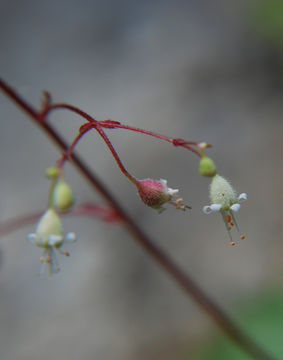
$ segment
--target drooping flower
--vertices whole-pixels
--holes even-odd
[[[202,207],[205,214],[209,214],[213,212],[220,212],[222,216],[227,230],[230,238],[231,245],[235,245],[235,243],[232,239],[231,230],[235,225],[239,232],[238,224],[237,224],[234,213],[239,211],[240,207],[241,207],[240,203],[247,200],[247,193],[241,193],[238,197],[236,192],[229,182],[223,177],[217,174],[213,178],[210,187],[210,195],[211,205]],[[241,239],[244,240],[245,236],[241,234]]]
[[[61,250],[62,245],[67,242],[71,243],[75,241],[76,237],[75,233],[70,232],[63,236],[63,229],[61,221],[59,217],[53,208],[49,208],[42,216],[39,221],[35,233],[32,233],[27,236],[27,239],[38,247],[43,248],[43,252],[40,258],[41,266],[39,276],[43,275],[45,266],[47,264],[50,278],[54,273],[56,273],[60,270],[55,253],[56,251],[65,256],[69,256],[69,253]]]
[[[159,180],[147,179],[137,181],[137,186],[139,195],[142,201],[148,206],[156,210],[160,213],[166,209],[162,206],[168,202],[173,205],[178,209],[184,210],[189,207],[182,203],[183,199],[180,198],[174,201],[173,196],[177,194],[180,190],[167,187],[167,180],[161,179]]]

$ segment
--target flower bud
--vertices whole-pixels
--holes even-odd
[[[59,210],[63,211],[67,210],[73,205],[74,201],[73,193],[71,188],[64,179],[65,178],[61,177],[60,178],[55,186],[53,194],[53,203],[55,207]]]
[[[168,188],[166,180],[162,179],[158,180],[146,179],[144,180],[140,180],[137,184],[138,192],[142,201],[148,206],[158,210],[164,210],[161,206],[167,202],[170,202],[173,196],[178,193],[177,189]]]
[[[47,178],[52,179],[57,178],[59,175],[59,171],[57,167],[50,167],[48,168],[47,168],[45,173]]]
[[[213,177],[216,173],[216,167],[212,159],[208,157],[205,155],[203,155],[200,161],[199,166],[199,171],[201,175],[209,177]]]

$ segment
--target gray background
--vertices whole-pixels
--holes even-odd
[[[207,141],[215,146],[208,152],[214,159],[221,174],[230,179],[238,192],[247,192],[249,197],[239,213],[238,222],[247,239],[232,249],[220,215],[203,215],[201,208],[208,203],[208,179],[198,176],[198,159],[190,152],[142,135],[116,130],[108,133],[127,168],[138,178],[166,178],[170,187],[180,188],[180,194],[193,209],[185,214],[170,208],[161,215],[144,206],[137,197],[136,190],[120,172],[102,141],[94,132],[87,135],[78,147],[78,151],[146,232],[164,249],[227,311],[240,301],[282,281],[282,129],[282,69],[281,52],[256,32],[250,21],[250,10],[256,1],[206,1],[58,1],[0,0],[0,74],[19,91],[25,99],[38,106],[43,89],[50,91],[55,101],[65,101],[81,108],[98,119],[112,118],[127,124],[190,140]],[[35,229],[29,226],[1,239],[0,308],[0,337],[1,359],[10,360],[60,359],[77,360],[178,359],[190,354],[193,342],[199,341],[214,329],[210,321],[144,253],[121,226],[107,224],[95,219],[64,218],[65,231],[76,231],[79,240],[70,249],[71,258],[60,258],[61,272],[50,280],[37,278],[40,250],[27,243],[24,236]],[[49,182],[44,177],[45,168],[54,164],[60,155],[50,142],[10,100],[0,95],[1,132],[0,181],[1,186],[0,221],[45,207]],[[75,191],[77,202],[94,201],[100,204],[105,203],[68,164],[65,175]],[[70,142],[82,120],[68,112],[58,111],[49,120]]]

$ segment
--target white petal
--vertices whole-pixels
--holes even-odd
[[[202,209],[205,214],[210,214],[212,211],[210,207],[211,206],[204,206],[203,209]]]
[[[221,207],[222,209],[222,204],[212,204],[210,205],[211,211],[216,212],[220,211]]]
[[[230,208],[230,210],[232,210],[234,212],[240,211],[239,210],[241,206],[240,204],[236,203],[237,204],[233,204]]]
[[[246,193],[241,193],[238,197],[238,201],[241,202],[243,202],[247,200],[247,198],[248,198]]]
[[[35,244],[37,240],[37,235],[34,233],[29,234],[27,236],[27,240],[31,242],[33,244]]]
[[[77,240],[76,234],[73,232],[69,232],[71,233],[67,233],[65,237],[65,241],[73,243],[74,242]]]
[[[49,235],[48,240],[48,245],[52,246],[61,245],[59,244],[63,242],[63,237],[60,235]]]
[[[180,191],[177,189],[168,188],[167,193],[168,191],[168,194],[172,196],[178,193]]]
[[[167,188],[167,180],[163,179],[160,179],[160,183],[161,182],[163,186]]]

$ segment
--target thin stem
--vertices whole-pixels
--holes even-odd
[[[78,205],[73,209],[69,211],[65,212],[59,212],[60,216],[77,216],[94,218],[98,218],[106,222],[114,224],[120,222],[121,220],[119,216],[114,209],[108,206],[100,206],[96,204],[92,203],[83,203]],[[26,214],[20,215],[2,222],[0,222],[0,237],[5,236],[26,226],[36,223],[46,210],[38,211]]]
[[[180,146],[185,148],[189,150],[195,154],[199,157],[201,157],[201,153],[192,147],[191,145],[198,147],[199,142],[191,142],[176,138],[172,138],[159,134],[146,130],[126,125],[124,125],[117,121],[109,120],[111,119],[100,121],[96,120],[86,113],[79,109],[71,105],[63,103],[59,103],[55,104],[49,104],[46,108],[42,115],[45,116],[51,111],[57,109],[66,109],[71,111],[83,117],[90,122],[99,123],[101,127],[112,128],[110,129],[118,128],[132,131],[140,133],[151,136],[170,143],[175,146]]]
[[[92,128],[93,128],[97,131],[104,141],[108,147],[112,154],[115,160],[123,174],[132,182],[135,184],[137,183],[137,180],[127,171],[120,158],[109,139],[105,133],[99,125],[98,126],[99,122],[97,121],[89,115],[77,108],[71,105],[65,104],[55,104],[49,105],[47,104],[46,108],[43,113],[45,119],[45,117],[51,110],[60,109],[67,109],[76,113],[84,118],[91,123],[92,127],[87,128],[87,130],[83,130],[84,132],[88,131]],[[68,158],[72,153],[76,144],[73,145],[68,152]]]
[[[194,300],[200,307],[203,311],[207,313],[210,317],[229,338],[237,343],[240,347],[254,358],[258,360],[273,360],[272,356],[268,354],[258,345],[251,339],[223,312],[219,306],[214,303],[194,281],[189,275],[185,274],[183,270],[175,264],[173,260],[162,250],[154,244],[151,240],[138,226],[135,222],[123,209],[101,182],[74,152],[71,157],[75,165],[81,173],[95,189],[99,191],[104,198],[108,201],[118,214],[141,247],[175,280],[188,296]],[[31,118],[56,144],[61,149],[66,151],[68,147],[66,143],[52,127],[42,120],[41,113],[36,111],[28,104],[8,85],[4,81],[0,79],[0,87],[8,97],[12,100],[23,110],[28,114]]]
[[[134,127],[126,125],[124,125],[118,122],[113,122],[113,124],[112,128],[118,128],[132,131],[140,133],[151,136],[170,143],[174,145],[175,146],[181,146],[186,148],[194,153],[198,156],[201,157],[200,153],[190,146],[191,145],[196,146],[197,148],[198,144],[197,142],[189,142],[182,139],[171,138],[166,136],[149,131]],[[112,120],[106,120],[104,121],[98,121],[101,126],[106,127],[108,128],[111,121]]]
[[[48,199],[48,207],[49,209],[53,208],[53,197],[55,186],[57,182],[57,178],[56,177],[51,179],[51,182],[49,190]]]
[[[93,124],[94,128],[96,129],[99,134],[103,139],[110,150],[115,160],[123,174],[132,182],[135,184],[137,183],[137,180],[127,171],[119,157],[117,153],[109,139],[105,133],[102,129],[98,124]]]
[[[79,133],[75,138],[67,151],[63,153],[63,154],[60,160],[58,160],[57,164],[59,169],[63,169],[62,168],[65,163],[71,156],[74,150],[78,143],[85,134],[93,128],[90,126],[86,126],[88,127],[81,127],[81,129]]]

